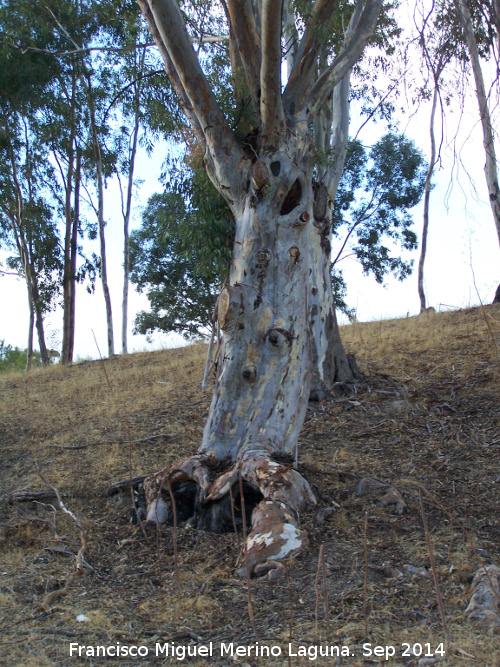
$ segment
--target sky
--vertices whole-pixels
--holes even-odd
[[[438,311],[468,307],[491,302],[500,279],[500,248],[489,204],[483,169],[485,160],[476,102],[471,90],[462,115],[457,107],[447,117],[442,163],[435,174],[430,209],[430,223],[425,271],[425,287],[428,304]],[[419,306],[416,272],[402,283],[389,277],[383,285],[378,285],[373,278],[364,276],[355,259],[347,257],[340,264],[348,287],[347,304],[354,309],[359,322],[418,314]],[[123,276],[122,222],[118,189],[110,183],[106,193],[105,209],[109,284],[112,302],[116,353],[121,352],[121,307]],[[105,308],[99,281],[94,294],[90,296],[82,285],[77,288],[75,359],[94,358],[107,355]],[[24,280],[10,276],[0,275],[0,340],[25,349],[28,327],[27,295]],[[138,160],[137,174],[142,182],[136,189],[132,229],[140,225],[141,212],[152,193],[162,191],[159,177],[168,147],[159,145],[150,158],[142,151]],[[150,343],[145,337],[131,334],[136,312],[148,308],[147,296],[136,293],[131,284],[129,296],[129,351],[139,351],[184,345],[182,337],[171,334],[155,334]],[[408,114],[399,114],[399,129],[413,139],[426,156],[429,152],[428,131],[430,104],[423,103],[416,112],[407,100]],[[60,349],[62,337],[62,310],[58,308],[46,317],[46,337],[49,347]],[[364,127],[359,137],[367,146],[373,143],[385,132],[384,125],[372,123]],[[422,225],[422,204],[411,210],[419,238]],[[353,137],[361,121],[356,108],[351,107],[351,133]],[[459,160],[453,157],[452,142],[458,122],[460,126],[457,145]],[[87,244],[87,249],[99,253],[97,245]],[[419,250],[411,254],[417,265]]]

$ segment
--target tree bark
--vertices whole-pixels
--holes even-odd
[[[297,522],[298,513],[315,500],[307,482],[290,466],[295,459],[298,439],[307,407],[310,383],[311,314],[314,304],[315,267],[321,266],[321,232],[313,222],[314,195],[312,185],[313,146],[305,139],[289,139],[279,150],[268,153],[253,164],[247,159],[245,182],[252,184],[235,209],[236,233],[229,282],[219,297],[217,315],[222,341],[212,403],[198,454],[145,483],[149,521],[168,514],[168,499],[156,496],[167,474],[175,484],[186,480],[195,481],[201,490],[197,497],[192,523],[213,530],[226,530],[232,525],[227,489],[237,484],[239,475],[259,493],[252,519],[253,529],[248,542],[248,554],[252,572],[274,567],[274,561],[302,547],[307,539]],[[213,482],[210,461],[222,461],[229,470]],[[277,539],[262,541],[257,537],[270,530]]]

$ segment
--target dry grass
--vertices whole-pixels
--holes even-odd
[[[0,376],[0,461],[2,494],[43,487],[32,462],[41,461],[45,475],[61,492],[68,507],[83,521],[88,538],[85,572],[47,613],[40,607],[47,592],[62,587],[74,568],[79,532],[68,517],[57,511],[57,536],[47,521],[55,519],[51,502],[9,504],[4,497],[0,541],[0,664],[25,666],[184,664],[173,659],[128,660],[69,658],[70,641],[86,645],[137,644],[151,646],[173,638],[179,644],[231,641],[247,646],[255,642],[248,614],[246,583],[234,575],[234,564],[241,542],[241,535],[212,535],[180,526],[178,540],[181,596],[177,595],[174,573],[172,528],[164,527],[146,543],[141,531],[129,525],[130,497],[105,498],[104,491],[112,481],[158,469],[195,450],[199,442],[211,394],[199,389],[204,366],[205,347],[196,347],[133,355],[104,362],[91,362],[24,375]],[[293,642],[347,644],[357,655],[337,662],[348,667],[367,664],[418,665],[418,658],[401,657],[401,642],[438,645],[444,638],[418,502],[419,486],[427,488],[465,528],[485,561],[499,563],[500,536],[499,517],[500,388],[499,381],[500,307],[493,306],[429,316],[353,325],[341,329],[348,351],[354,351],[367,380],[357,396],[311,406],[301,437],[301,471],[311,482],[322,506],[341,505],[321,526],[314,515],[301,518],[310,535],[310,548],[289,565],[293,603]],[[439,665],[500,666],[499,636],[470,625],[464,617],[471,578],[478,565],[467,537],[440,509],[427,502],[426,513],[451,641],[451,650]],[[287,646],[290,629],[290,593],[287,582],[251,581],[256,627],[263,643]],[[409,510],[399,517],[376,505],[377,493],[356,494],[362,477],[371,476],[400,489]],[[324,549],[330,635],[321,603],[316,627],[316,572],[321,544]],[[362,657],[362,643],[396,646],[398,653],[394,660]],[[285,654],[280,658],[249,658],[239,661],[254,666],[289,665]],[[336,664],[335,659],[291,657],[292,666]],[[194,666],[239,664],[229,659],[189,660]],[[131,441],[162,433],[174,436],[130,445]],[[429,575],[412,574],[404,567],[425,568]],[[77,614],[86,614],[88,622],[76,623]],[[62,449],[90,443],[100,443],[81,449]]]

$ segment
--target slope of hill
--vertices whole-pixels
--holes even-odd
[[[500,563],[500,364],[500,304],[489,307],[342,327],[342,335],[348,350],[354,352],[366,380],[356,395],[311,405],[301,436],[299,469],[313,485],[321,510],[301,519],[310,536],[310,548],[288,564],[289,578],[272,584],[259,578],[251,581],[251,597],[259,645],[249,617],[247,583],[233,573],[241,545],[241,534],[214,535],[179,526],[176,538],[172,526],[147,535],[130,523],[131,494],[104,495],[110,483],[160,469],[197,449],[211,394],[200,390],[206,348],[200,345],[51,369],[30,374],[0,376],[0,466],[2,497],[0,549],[0,665],[92,665],[179,664],[179,655],[155,657],[155,643],[194,649],[213,643],[213,657],[197,656],[183,661],[195,665],[362,665],[367,664],[410,665],[439,663],[419,659],[446,642],[428,550],[430,540],[451,645],[439,665],[500,665],[498,636],[468,621],[464,612],[470,599],[470,579],[481,563]],[[148,657],[97,658],[70,648],[71,643],[82,646],[139,646],[151,651]],[[27,502],[25,496],[35,490],[49,492],[54,486],[81,526],[50,496]],[[350,647],[351,657],[312,657],[315,647]],[[234,658],[220,655],[220,642],[233,642],[254,652]],[[79,574],[72,578],[83,533],[85,542]],[[256,654],[262,646],[274,647],[274,658]],[[389,647],[377,655],[374,646]]]

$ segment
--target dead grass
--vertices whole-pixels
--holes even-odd
[[[124,659],[69,658],[70,641],[86,645],[135,644],[150,646],[172,639],[179,645],[227,641],[249,646],[255,643],[247,608],[246,583],[233,574],[242,536],[208,534],[180,526],[178,540],[181,597],[175,591],[172,529],[164,527],[147,541],[129,522],[129,496],[104,497],[104,489],[115,480],[156,470],[195,450],[199,442],[211,395],[200,390],[206,348],[197,347],[137,354],[104,362],[110,385],[99,361],[23,375],[0,376],[0,463],[3,498],[0,541],[0,664],[28,666],[182,664],[174,658]],[[301,518],[310,535],[310,548],[290,564],[294,644],[347,644],[356,655],[343,659],[291,657],[290,665],[418,665],[418,657],[401,657],[402,642],[438,645],[444,638],[418,502],[419,487],[424,485],[467,531],[484,562],[499,562],[500,536],[499,516],[500,392],[499,378],[500,307],[492,306],[421,317],[353,325],[341,328],[344,343],[355,355],[367,379],[357,396],[310,406],[301,437],[301,472],[310,480],[322,506],[341,505],[321,526],[314,515]],[[500,666],[499,636],[470,625],[464,617],[472,575],[479,565],[463,532],[440,509],[427,502],[426,514],[451,640],[451,650],[439,665]],[[73,570],[79,543],[78,530],[64,514],[57,512],[57,536],[47,522],[55,517],[50,502],[8,504],[6,496],[20,490],[43,488],[32,461],[39,460],[49,481],[58,487],[68,507],[83,521],[88,538],[85,570],[65,597],[57,597],[48,613],[40,608],[46,593],[61,587]],[[288,646],[291,613],[287,583],[251,580],[255,621],[262,643]],[[399,517],[376,505],[376,493],[356,494],[363,476],[374,477],[401,490],[409,510]],[[317,629],[315,579],[321,544],[324,550],[329,606],[329,637],[321,603]],[[397,654],[393,660],[363,656],[362,643],[396,646]],[[289,665],[285,652],[280,658],[243,658],[239,665]],[[198,666],[238,664],[227,657],[184,661]],[[129,441],[161,433],[173,436],[130,445]],[[77,614],[86,614],[88,622],[76,622]],[[62,449],[95,442],[84,449]],[[368,574],[365,559],[365,513]]]

